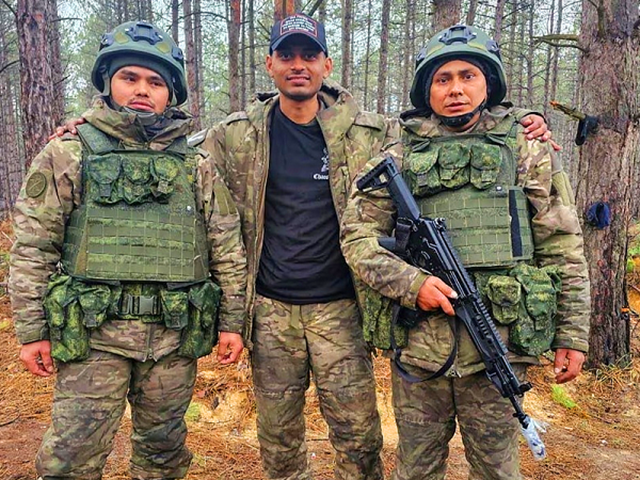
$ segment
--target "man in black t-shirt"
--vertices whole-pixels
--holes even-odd
[[[275,479],[307,479],[312,477],[307,461],[303,410],[306,390],[313,372],[322,413],[329,427],[329,438],[336,451],[335,477],[341,479],[382,479],[382,465],[379,454],[382,444],[380,421],[376,408],[375,383],[369,351],[363,337],[361,317],[356,299],[364,299],[362,284],[354,282],[339,247],[339,219],[348,197],[351,182],[362,166],[393,136],[381,115],[361,112],[349,93],[327,79],[333,67],[328,55],[323,25],[300,13],[273,25],[267,69],[279,92],[260,96],[243,112],[232,114],[224,123],[208,131],[202,147],[208,149],[222,169],[241,213],[249,267],[248,295],[250,324],[244,337],[252,343],[252,361],[257,409],[258,435],[266,478]]]

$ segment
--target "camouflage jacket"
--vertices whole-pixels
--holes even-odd
[[[28,343],[48,338],[48,330],[43,309],[43,301],[50,276],[58,269],[66,222],[72,210],[80,204],[82,197],[82,144],[77,136],[67,134],[64,138],[52,140],[34,160],[28,173],[15,208],[15,229],[16,239],[11,252],[10,290],[17,336],[20,343]],[[210,250],[210,271],[224,292],[219,327],[220,331],[241,332],[245,321],[246,258],[241,239],[239,217],[230,195],[217,169],[205,151],[197,151],[196,201],[204,216]],[[124,149],[165,149],[177,138],[187,135],[191,129],[191,118],[176,109],[167,114],[174,120],[151,140],[147,139],[144,129],[133,115],[117,112],[109,107],[98,97],[92,108],[82,115],[92,125],[107,134],[120,140]],[[99,330],[117,328],[111,324],[118,324],[118,336],[127,338],[127,347],[115,347],[115,353],[137,355],[135,350],[148,341],[153,343],[154,357],[161,356],[179,345],[179,332],[170,331],[159,325],[150,326],[136,321],[119,321],[106,323]],[[30,181],[34,176],[45,183],[36,189]],[[101,342],[110,335],[102,331]],[[122,353],[119,349],[130,350]]]
[[[232,114],[225,120],[192,140],[210,153],[221,170],[240,212],[244,242],[247,248],[248,273],[247,296],[249,319],[253,319],[253,308],[255,296],[255,286],[263,240],[264,224],[265,191],[269,168],[269,123],[272,111],[278,102],[278,93],[259,94],[245,111]],[[383,145],[397,137],[396,122],[388,122],[380,115],[361,111],[352,96],[335,82],[325,81],[319,95],[325,106],[317,115],[330,157],[329,176],[332,195],[338,219],[342,217],[347,201],[352,181],[370,158],[379,153]],[[366,286],[356,280],[356,295],[361,308]],[[245,341],[251,339],[251,323],[245,331]]]
[[[523,187],[533,215],[531,222],[534,240],[534,257],[538,266],[558,265],[562,279],[562,288],[559,294],[555,337],[551,348],[568,348],[586,352],[588,348],[590,297],[587,265],[583,252],[583,238],[568,178],[548,146],[536,140],[527,141],[519,124],[516,133],[517,155],[517,184]],[[377,238],[391,235],[395,224],[395,208],[385,189],[362,194],[354,187],[342,220],[341,237],[343,253],[352,270],[370,286],[407,307],[415,309],[418,290],[428,275],[408,264],[378,245]],[[422,322],[421,328],[430,330],[424,338],[429,343],[420,349],[424,362],[413,362],[428,370],[436,370],[448,357],[451,348],[449,323],[437,318],[433,321]],[[436,118],[411,117],[401,121],[402,138],[413,137],[431,138],[455,134],[445,129]],[[472,373],[484,368],[466,332],[462,332],[457,360],[454,365],[460,375]],[[480,120],[473,129],[476,134],[490,131],[508,115],[513,115],[513,110],[502,105],[483,112]],[[402,170],[403,140],[386,148],[385,153],[391,154]],[[368,163],[363,173],[370,171],[382,159],[382,154]],[[515,361],[536,362],[532,357],[514,357]]]

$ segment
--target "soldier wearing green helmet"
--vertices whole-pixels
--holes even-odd
[[[435,34],[419,57],[411,94],[414,109],[400,115],[401,138],[368,163],[361,175],[373,169],[385,155],[393,156],[424,217],[444,217],[452,242],[494,318],[518,377],[524,382],[527,364],[535,364],[540,353],[554,350],[556,381],[561,384],[578,376],[588,348],[590,302],[588,272],[583,252],[582,234],[569,181],[548,145],[528,138],[511,104],[503,102],[507,90],[498,45],[481,30],[461,24]],[[484,373],[484,364],[452,306],[458,294],[438,278],[408,264],[378,244],[378,238],[391,235],[394,224],[395,206],[385,191],[361,192],[354,188],[341,223],[341,245],[348,264],[366,284],[405,307],[425,312],[415,325],[380,323],[369,327],[374,345],[389,351],[392,361],[393,402],[399,437],[397,464],[392,480],[445,479],[448,444],[459,424],[472,479],[520,479],[518,456],[518,423],[512,416],[510,401],[502,397]]]
[[[47,377],[57,373],[51,423],[36,457],[36,469],[43,480],[79,479],[99,480],[128,399],[133,426],[130,472],[133,479],[176,479],[185,477],[192,457],[185,444],[186,430],[184,415],[191,400],[198,357],[209,354],[219,334],[218,360],[225,364],[236,361],[243,347],[246,265],[238,212],[218,171],[207,152],[188,146],[186,136],[192,128],[191,116],[176,107],[188,98],[181,51],[168,35],[147,22],[127,22],[103,37],[91,77],[100,93],[74,133],[52,140],[33,161],[15,208],[15,241],[11,254],[10,290],[21,361],[35,375]]]

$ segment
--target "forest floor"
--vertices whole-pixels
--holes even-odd
[[[533,417],[550,425],[543,437],[549,456],[539,463],[533,460],[526,446],[521,444],[522,471],[525,479],[546,480],[552,479],[619,480],[640,479],[640,456],[637,451],[640,434],[640,330],[638,316],[632,316],[632,353],[635,361],[629,366],[586,372],[574,382],[562,387],[554,386],[551,364],[529,369],[534,389],[526,395],[525,410]],[[257,480],[262,478],[255,428],[255,411],[248,363],[246,356],[237,366],[219,367],[209,357],[200,361],[198,377],[192,403],[187,414],[189,433],[187,441],[194,457],[187,480]],[[54,380],[35,378],[24,370],[18,358],[18,347],[13,331],[8,298],[2,288],[6,273],[7,250],[11,243],[9,227],[0,223],[0,366],[0,480],[34,480],[36,476],[33,459],[50,419],[50,407]],[[327,429],[321,417],[315,392],[312,386],[307,395],[306,415],[309,462],[317,480],[332,479],[333,452],[328,440]],[[388,475],[393,467],[397,436],[391,404],[390,377],[387,360],[377,356],[375,363],[379,409],[383,420],[385,470]],[[130,448],[128,439],[131,429],[130,415],[127,410],[104,472],[104,480],[126,480]],[[466,480],[468,470],[460,437],[457,433],[450,446],[448,480]],[[629,296],[632,309],[640,313],[640,292],[630,288]],[[630,274],[629,283],[640,288],[640,258],[637,258],[636,273]]]

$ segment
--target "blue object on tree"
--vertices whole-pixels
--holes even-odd
[[[600,201],[592,204],[587,211],[587,219],[588,223],[594,226],[599,229],[603,229],[611,224],[611,211],[608,203]]]

